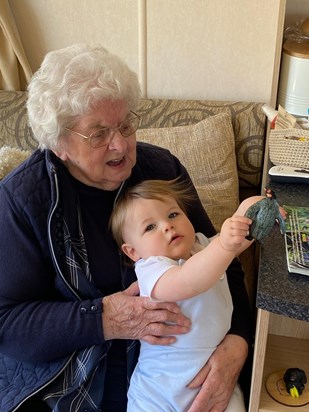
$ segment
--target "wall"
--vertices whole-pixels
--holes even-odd
[[[76,42],[101,43],[109,49],[124,58],[132,69],[138,72],[144,96],[155,97],[202,98],[207,99],[238,100],[274,102],[277,84],[285,9],[285,0],[261,0],[253,2],[248,0],[80,0],[10,0],[10,4],[17,23],[27,57],[33,70],[38,68],[46,52]]]

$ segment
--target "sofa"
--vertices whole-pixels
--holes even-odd
[[[267,122],[262,109],[262,103],[250,102],[234,102],[199,100],[161,99],[141,99],[137,112],[141,117],[141,124],[137,134],[137,139],[166,147],[179,158],[186,167],[196,187],[202,202],[218,231],[224,219],[230,216],[236,209],[239,201],[252,195],[261,194],[261,186]],[[25,105],[27,94],[21,91],[0,91],[0,179],[34,150],[37,144],[27,123],[27,115]],[[258,262],[258,245],[254,244],[240,256],[245,274],[245,281],[251,303],[253,319],[254,315]]]

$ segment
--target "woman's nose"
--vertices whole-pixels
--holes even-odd
[[[122,151],[126,146],[127,145],[126,138],[122,136],[122,135],[119,129],[115,129],[113,132],[113,134],[108,146],[110,150],[115,150]]]

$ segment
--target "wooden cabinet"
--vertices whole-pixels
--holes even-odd
[[[252,379],[249,412],[305,412],[309,412],[309,404],[295,408],[283,405],[274,400],[267,391],[266,386],[266,381],[269,375],[274,372],[280,370],[285,370],[291,367],[298,367],[306,371],[308,377],[309,365],[309,323],[277,315],[261,309],[258,309],[255,350]]]

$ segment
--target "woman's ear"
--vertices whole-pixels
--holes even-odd
[[[53,152],[57,157],[63,161],[66,161],[67,160],[67,156],[65,151],[60,149],[56,149],[58,150],[53,150]]]
[[[135,249],[129,244],[126,243],[121,246],[121,248],[122,252],[126,255],[134,262],[138,261],[140,258],[140,257],[137,253]]]

